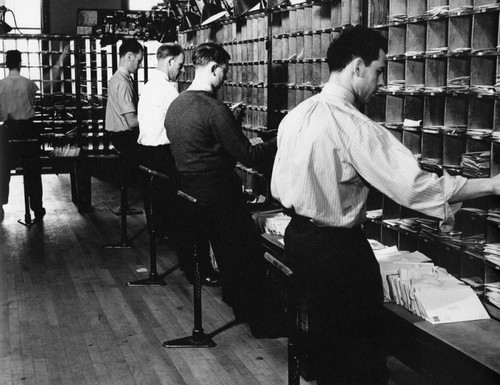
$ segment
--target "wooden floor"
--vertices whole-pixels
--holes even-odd
[[[21,177],[13,177],[9,204],[5,206],[5,217],[0,226],[0,384],[122,384],[277,385],[287,383],[286,358],[286,339],[253,339],[246,324],[235,325],[225,329],[233,320],[232,310],[222,302],[219,288],[203,287],[203,324],[206,332],[215,334],[213,338],[217,346],[211,349],[164,349],[161,342],[192,334],[192,288],[179,270],[174,270],[166,279],[169,285],[162,287],[126,287],[125,282],[148,277],[149,266],[148,236],[144,231],[145,221],[143,215],[129,217],[129,236],[134,239],[134,249],[103,249],[104,244],[118,242],[120,238],[120,220],[103,205],[103,201],[118,203],[119,189],[115,185],[92,178],[93,212],[81,215],[70,200],[69,176],[43,175],[44,203],[47,213],[43,223],[27,228],[17,222],[24,214]],[[391,385],[423,385],[423,381],[399,362],[391,358],[389,364],[391,371]],[[177,264],[177,258],[165,242],[158,245],[158,272],[167,272]],[[132,205],[141,208],[138,192],[131,191],[130,198]]]

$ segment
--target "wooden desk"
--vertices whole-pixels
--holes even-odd
[[[387,343],[388,354],[392,355],[426,378],[431,384],[440,385],[500,385],[500,322],[492,319],[434,325],[413,314],[406,309],[394,303],[385,303],[385,339]],[[270,234],[261,234],[263,247],[279,260],[284,250],[283,244],[279,241],[280,237]],[[310,362],[306,361],[305,368],[301,368],[301,374],[307,380],[314,376],[309,371]],[[299,361],[305,357],[309,360],[308,354],[299,354]],[[307,330],[300,330],[301,336],[307,336]]]

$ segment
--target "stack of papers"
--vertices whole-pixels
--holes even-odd
[[[405,54],[406,57],[419,56],[421,56],[425,54],[425,51],[406,51]]]
[[[457,125],[451,126],[453,125],[449,125],[447,126],[443,126],[442,129],[443,133],[444,133],[447,135],[459,135],[465,133],[467,129],[467,126],[465,125]]]
[[[485,284],[485,296],[488,301],[497,307],[500,308],[500,282],[497,282],[493,283]]]
[[[370,219],[378,219],[382,217],[382,209],[378,209],[374,210],[370,210],[366,212],[366,217]]]
[[[487,243],[489,244],[485,244],[483,249],[484,253],[484,258],[489,261],[496,265],[500,266],[500,243]]]
[[[428,257],[418,251],[411,253],[404,251],[398,251],[396,247],[382,248],[378,243],[374,253],[379,263],[383,284],[385,301],[393,301],[426,320],[434,324],[483,319],[488,319],[489,316],[478,297],[470,287],[446,272],[445,269],[435,266]]]
[[[464,5],[453,9],[450,9],[449,12],[451,14],[458,14],[469,13],[473,11],[473,6]]]
[[[478,95],[495,95],[496,90],[495,86],[489,85],[472,85],[470,88],[470,92],[471,92]]]
[[[469,136],[477,136],[485,138],[490,136],[492,132],[492,129],[490,128],[483,128],[485,129],[479,128],[467,128],[466,133]]]
[[[264,222],[264,229],[266,233],[269,233],[284,236],[286,228],[291,221],[291,217],[286,215],[282,213],[278,213],[278,214],[272,217],[266,218]]]
[[[427,50],[426,54],[429,55],[433,55],[446,54],[448,50],[448,47],[434,47],[436,48],[431,48]]]
[[[449,51],[451,53],[457,54],[469,52],[471,51],[471,48],[469,47],[456,47],[458,48],[454,48]]]
[[[403,127],[406,128],[418,128],[422,126],[422,120],[416,120],[405,118],[403,122]]]
[[[490,221],[500,224],[500,208],[490,208],[488,211],[487,216],[487,220]]]
[[[426,15],[429,17],[433,17],[442,16],[448,15],[449,11],[449,6],[447,5],[443,5],[441,6],[437,6],[433,7],[426,11]]]
[[[482,151],[478,152],[471,152],[462,154],[461,166],[464,168],[462,172],[464,176],[475,178],[486,178],[490,176],[490,163],[491,151]]]
[[[442,163],[442,159],[440,158],[422,158],[420,162],[420,163],[423,167],[427,169],[431,169],[432,171],[436,171],[440,169],[441,169]]]
[[[448,80],[447,83],[447,90],[451,92],[466,92],[469,90],[470,76],[461,76],[459,77],[453,78]]]
[[[405,92],[423,92],[425,89],[424,84],[406,84],[405,88]]]
[[[446,87],[444,86],[424,86],[423,91],[427,93],[440,93],[445,91],[446,89]]]
[[[388,82],[387,86],[383,87],[381,87],[381,90],[385,90],[390,92],[403,91],[405,88],[405,80],[393,80]]]
[[[388,19],[389,23],[401,22],[405,22],[407,18],[407,15],[405,14],[394,14],[392,15],[388,15]]]

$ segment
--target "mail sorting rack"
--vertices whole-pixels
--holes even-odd
[[[500,70],[497,50],[499,45],[499,5],[486,1],[390,1],[371,2],[369,13],[369,24],[388,38],[386,86],[366,109],[367,115],[383,125],[417,157],[423,169],[441,175],[444,171],[472,178],[496,176],[500,171],[500,149],[498,139],[500,128],[500,100],[496,85]],[[423,230],[422,223],[412,226],[412,218],[429,219],[400,205],[378,192],[371,192],[370,209],[382,209],[382,217],[374,220],[365,226],[367,233],[389,245],[397,245],[400,249],[419,250],[431,257],[433,261],[473,287],[493,317],[500,320],[500,309],[489,298],[490,285],[500,282],[500,267],[494,258],[488,258],[489,250],[484,246],[500,242],[500,229],[497,217],[500,201],[497,197],[487,197],[466,202],[456,216],[455,234],[446,237],[431,232]]]
[[[194,66],[192,62],[192,54],[196,46],[204,42],[211,41],[221,45],[231,56],[226,80],[221,88],[217,93],[217,97],[228,106],[239,104],[244,110],[242,117],[242,125],[243,133],[249,138],[261,137],[265,141],[273,132],[268,130],[267,118],[268,100],[268,53],[267,49],[268,21],[266,12],[261,10],[250,13],[244,18],[231,19],[205,26],[179,32],[179,43],[183,46],[185,53],[185,69],[179,80],[179,89],[184,90],[188,88],[194,77]],[[269,197],[269,190],[267,180],[264,174],[271,171],[245,167],[241,164],[237,164],[236,169],[242,180],[242,187],[251,195]]]
[[[278,6],[270,11],[270,64],[269,68],[270,90],[268,120],[270,128],[276,129],[285,115],[298,104],[321,91],[321,86],[329,79],[329,71],[326,59],[327,50],[332,40],[344,28],[361,23],[361,1],[348,1],[336,2],[328,1],[326,2],[310,2],[287,6]]]

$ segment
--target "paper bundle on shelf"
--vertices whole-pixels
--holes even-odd
[[[495,282],[493,283],[485,284],[485,296],[488,301],[497,307],[500,308],[500,282]]]
[[[291,217],[286,215],[282,213],[279,213],[274,216],[265,219],[264,226],[265,232],[268,233],[284,236],[286,228],[291,221]]]
[[[442,6],[437,6],[433,7],[426,11],[426,15],[429,17],[433,17],[444,16],[448,15],[449,11],[449,6],[447,5],[440,5]]]
[[[463,167],[463,175],[468,177],[479,178],[486,178],[490,176],[490,165],[491,151],[480,151],[478,152],[471,152],[462,154],[461,166]]]
[[[488,319],[489,316],[473,289],[451,275],[444,269],[434,265],[428,257],[418,251],[411,253],[404,251],[400,251],[395,247],[381,247],[379,243],[370,242],[380,266],[380,271],[383,284],[384,296],[385,301],[393,301],[426,320],[434,324],[483,319]]]
[[[470,80],[470,76],[462,76],[454,78],[448,80],[447,83],[447,90],[455,92],[468,91],[469,89]]]

